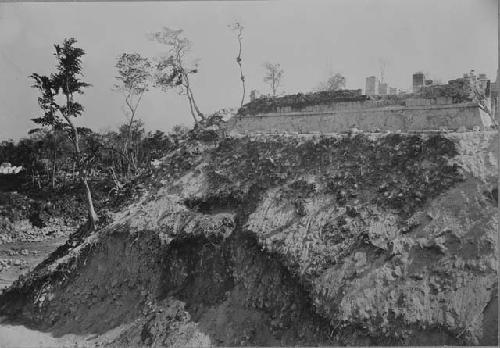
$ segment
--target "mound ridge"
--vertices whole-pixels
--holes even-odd
[[[497,333],[491,324],[496,322],[497,265],[498,137],[493,131],[443,134],[409,134],[330,136],[266,136],[229,138],[214,142],[189,141],[165,158],[141,199],[114,215],[109,225],[74,245],[69,242],[27,276],[19,280],[0,297],[0,310],[11,319],[60,336],[68,333],[101,335],[120,327],[119,333],[105,343],[112,346],[260,345],[471,344],[497,344]]]

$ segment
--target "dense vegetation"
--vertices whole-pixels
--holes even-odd
[[[3,162],[9,162],[15,165],[22,165],[24,169],[19,174],[3,175],[0,184],[0,212],[11,221],[27,218],[35,225],[42,226],[51,217],[59,217],[83,223],[86,212],[84,199],[74,164],[74,154],[69,139],[62,137],[55,138],[53,133],[48,131],[38,131],[16,142],[12,140],[0,142],[0,157]],[[88,129],[81,131],[80,143],[86,169],[89,174],[89,183],[93,191],[96,208],[100,211],[106,208],[117,207],[132,196],[141,177],[148,175],[154,166],[154,160],[160,158],[173,149],[188,136],[188,128],[178,127],[168,134],[158,130],[154,132],[146,132],[140,122],[135,122],[128,148],[129,156],[124,157],[122,151],[123,145],[128,137],[127,124],[117,130],[104,133],[95,133]],[[130,168],[128,160],[134,159],[136,166]]]

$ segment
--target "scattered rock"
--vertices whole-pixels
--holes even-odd
[[[354,254],[355,266],[356,268],[360,268],[366,265],[366,253],[364,252],[357,252]]]

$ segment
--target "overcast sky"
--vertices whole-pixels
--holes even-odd
[[[268,88],[263,82],[263,62],[279,62],[285,71],[283,90],[288,93],[307,92],[314,88],[332,72],[340,72],[347,77],[347,88],[364,88],[365,77],[379,74],[379,59],[387,61],[385,79],[391,86],[407,89],[411,86],[411,73],[421,70],[442,81],[460,76],[470,69],[485,73],[494,81],[497,69],[497,0],[341,0],[319,1],[300,1],[200,2],[24,3],[0,3],[0,140],[24,137],[33,124],[29,119],[38,116],[37,91],[30,88],[31,82],[28,77],[31,73],[50,74],[54,69],[53,45],[68,37],[75,37],[86,52],[83,61],[85,79],[93,85],[80,100],[87,110],[77,123],[98,131],[115,128],[124,121],[122,97],[111,90],[114,82],[116,58],[123,52],[137,52],[149,57],[162,52],[162,47],[147,40],[146,34],[159,30],[164,26],[183,29],[194,44],[190,59],[200,58],[200,72],[192,79],[193,89],[202,113],[209,113],[221,108],[237,106],[242,95],[236,58],[238,42],[226,26],[236,20],[245,26],[243,42],[243,67],[247,82],[247,90],[255,89],[268,94]],[[176,124],[191,124],[187,100],[173,91],[168,94],[153,90],[144,97],[137,113],[149,129],[168,130]]]

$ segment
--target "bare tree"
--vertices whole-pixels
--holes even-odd
[[[317,88],[318,91],[335,91],[344,89],[346,84],[346,78],[342,75],[339,73],[335,73],[330,76],[327,80],[319,84]]]
[[[35,82],[32,87],[39,89],[42,94],[38,101],[43,113],[41,117],[33,119],[34,122],[45,126],[49,126],[66,130],[69,137],[73,144],[77,166],[81,180],[85,190],[88,212],[88,231],[94,230],[98,221],[98,217],[94,208],[91,191],[88,184],[87,170],[84,165],[84,160],[80,149],[78,129],[71,118],[81,116],[84,110],[83,106],[75,100],[75,94],[84,94],[83,89],[91,85],[81,80],[82,75],[81,58],[85,53],[83,49],[73,46],[77,41],[73,38],[63,40],[63,45],[55,45],[55,54],[58,63],[56,67],[57,71],[49,77],[40,75],[35,73],[30,76]],[[56,97],[61,93],[64,100],[63,104],[59,105],[56,101]]]
[[[238,42],[239,47],[238,52],[238,56],[236,57],[236,61],[239,67],[240,73],[240,79],[242,83],[242,98],[240,103],[240,107],[243,106],[245,98],[246,92],[245,77],[243,73],[242,66],[242,57],[241,59],[242,51],[242,43],[243,33],[244,27],[238,22],[236,22],[230,25],[229,24],[229,28],[235,32]]]
[[[274,64],[268,62],[264,64],[266,71],[263,81],[269,84],[271,89],[272,95],[274,97],[276,97],[278,88],[281,84],[284,73],[284,71],[280,66],[278,63]]]
[[[137,110],[144,94],[148,90],[151,76],[151,65],[148,59],[142,57],[137,53],[123,53],[118,59],[116,66],[118,73],[117,79],[118,83],[113,86],[115,90],[123,94],[127,109],[126,114],[128,118],[128,123],[127,132],[123,146],[123,152],[127,160],[127,173],[130,169],[131,162],[136,170],[135,165],[136,161],[131,157],[133,152],[129,151],[129,146],[131,142],[132,130]]]
[[[186,55],[191,49],[192,44],[190,40],[186,38],[182,35],[183,29],[175,30],[167,27],[163,27],[162,31],[156,32],[149,35],[149,39],[168,46],[168,56],[157,57],[154,76],[155,85],[165,90],[175,87],[181,87],[181,93],[186,95],[189,103],[190,111],[196,126],[198,123],[198,118],[204,121],[205,117],[200,111],[195,100],[195,99],[189,79],[190,75],[198,72],[198,65],[196,62],[191,66],[187,66],[184,60]]]

